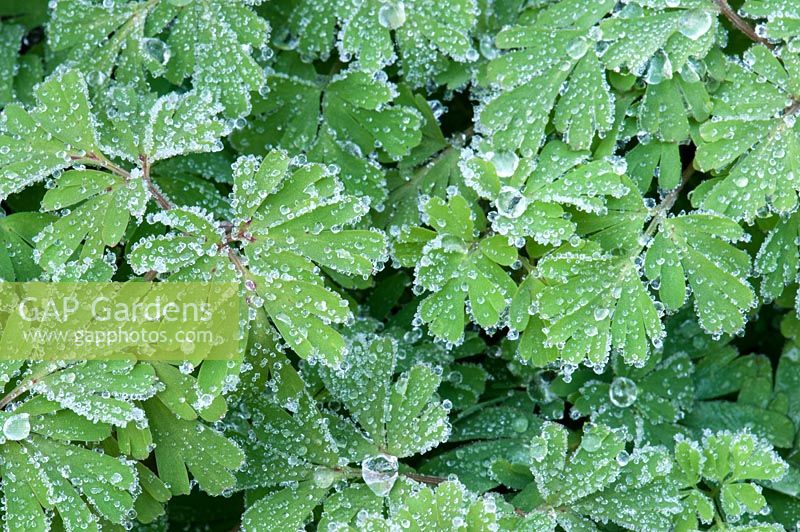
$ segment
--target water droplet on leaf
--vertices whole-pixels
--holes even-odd
[[[594,311],[594,319],[597,321],[602,321],[606,319],[609,315],[610,311],[606,308],[596,308]]]
[[[321,467],[321,468],[315,470],[313,476],[313,480],[315,485],[320,488],[326,489],[332,485],[335,479],[336,475],[334,471],[330,469]]]
[[[3,424],[3,434],[7,440],[17,441],[25,439],[29,436],[31,428],[29,414],[25,413],[14,414],[7,418]]]
[[[495,203],[499,214],[511,218],[518,218],[525,212],[528,203],[527,199],[521,194],[519,190],[513,187],[502,187]]]
[[[713,19],[710,13],[704,10],[686,10],[680,18],[678,27],[681,34],[692,40],[697,40],[706,33],[708,32],[711,27]]]
[[[513,430],[520,433],[524,432],[528,429],[529,423],[527,419],[528,418],[520,417],[513,420],[512,425]]]
[[[529,446],[529,452],[532,459],[537,462],[541,462],[546,457],[547,453],[547,441],[543,437],[539,436],[533,437]]]
[[[620,408],[625,408],[631,405],[635,402],[638,395],[638,389],[636,383],[627,377],[620,377],[618,376],[613,379],[609,389],[609,396],[611,403]]]
[[[618,453],[616,457],[616,461],[619,465],[625,467],[623,466],[627,465],[630,460],[630,455],[627,451],[623,450]]]
[[[362,463],[362,477],[367,486],[377,495],[383,497],[388,495],[398,477],[398,461],[396,457],[384,453],[365,458]]]
[[[515,172],[519,163],[519,157],[512,151],[508,151],[506,152],[493,152],[490,159],[494,166],[497,174],[500,177],[511,177]]]
[[[603,430],[592,427],[585,432],[580,444],[583,449],[589,452],[594,452],[600,449],[605,439],[608,434],[607,429]]]
[[[567,46],[566,51],[569,56],[574,59],[579,59],[585,55],[588,49],[588,43],[586,39],[582,38],[576,38],[570,42]]]
[[[171,54],[169,47],[164,41],[156,38],[146,38],[142,40],[142,48],[144,52],[158,63],[165,66],[169,61]]]
[[[388,2],[383,4],[379,9],[378,15],[379,23],[384,27],[393,30],[400,28],[405,23],[406,19],[405,7],[402,1],[396,2]]]

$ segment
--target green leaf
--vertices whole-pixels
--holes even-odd
[[[347,354],[343,362],[343,369],[321,369],[321,375],[330,394],[346,406],[353,420],[359,424],[370,441],[377,447],[394,456],[403,457],[426,452],[448,438],[450,429],[445,408],[432,397],[441,382],[441,375],[436,373],[433,368],[423,365],[415,365],[399,376],[396,382],[392,382],[396,360],[396,345],[387,338],[356,337],[349,344]]]
[[[41,270],[34,260],[34,237],[46,226],[52,221],[52,217],[46,214],[21,212],[0,219],[0,247],[8,251],[0,257],[0,278],[9,281],[27,281],[35,279],[41,274]]]
[[[513,151],[518,149],[527,157],[536,152],[542,143],[551,110],[555,107],[555,127],[565,135],[565,139],[574,149],[587,149],[596,134],[605,134],[613,124],[613,97],[605,80],[605,73],[592,48],[590,28],[614,7],[614,2],[605,1],[589,4],[572,0],[563,0],[542,10],[532,23],[505,28],[495,37],[498,49],[511,51],[494,59],[488,64],[484,83],[502,89],[497,95],[487,100],[480,109],[478,131],[489,138],[494,149],[498,151]],[[556,106],[556,100],[564,82],[569,83]],[[576,106],[582,109],[575,113]]]
[[[2,72],[2,82],[0,82],[0,105],[4,106],[13,100],[14,96],[14,78],[17,72],[17,68],[18,54],[22,40],[25,31],[25,27],[15,24],[3,23],[0,27],[0,61],[0,72]]]
[[[750,404],[724,401],[707,401],[696,404],[694,408],[684,421],[686,425],[697,429],[724,430],[735,430],[748,429],[760,437],[764,438],[776,447],[792,447],[795,429],[791,420],[784,414]]]
[[[778,480],[785,474],[787,467],[783,459],[772,450],[769,444],[747,432],[734,433],[730,432],[718,432],[704,438],[703,443],[705,460],[703,470],[703,476],[712,480],[734,482],[744,480]]]
[[[106,247],[112,247],[118,244],[123,237],[131,217],[142,219],[148,199],[148,193],[143,180],[127,180],[123,177],[93,170],[71,170],[61,175],[55,188],[47,191],[42,201],[42,211],[56,211],[71,207],[70,212],[47,227],[37,236],[38,263],[51,272],[61,267],[72,258],[80,247],[80,252],[76,258],[100,258]]]
[[[509,266],[517,260],[517,252],[503,237],[496,235],[480,239],[473,235],[473,216],[465,199],[457,194],[447,201],[434,197],[427,200],[422,206],[424,222],[434,228],[435,232],[422,229],[405,228],[399,234],[393,256],[403,265],[413,265],[416,261],[414,290],[433,292],[421,302],[417,315],[428,326],[432,335],[452,344],[460,344],[464,337],[464,316],[467,311],[474,322],[485,328],[498,327],[517,286],[501,266]],[[419,260],[407,261],[418,254]]]
[[[614,122],[614,100],[599,61],[593,54],[587,53],[579,60],[571,74],[567,87],[556,106],[553,121],[555,127],[563,136],[565,142],[575,149],[589,149],[596,133],[601,136],[610,130]]]
[[[694,390],[692,377],[693,366],[688,356],[679,353],[663,360],[653,355],[642,369],[615,363],[614,376],[609,380],[590,380],[580,388],[579,395],[573,402],[572,410],[577,415],[589,415],[592,422],[599,423],[615,428],[624,427],[629,438],[641,438],[643,432],[647,442],[670,444],[675,430],[670,426],[683,418],[693,406]]]
[[[377,230],[341,229],[357,222],[368,210],[366,202],[353,196],[343,195],[336,175],[324,166],[296,161],[292,166],[285,152],[275,151],[262,160],[251,157],[241,159],[235,164],[233,207],[250,221],[248,231],[253,237],[246,249],[253,286],[249,287],[263,299],[263,306],[287,342],[303,357],[320,357],[335,365],[341,358],[344,345],[340,335],[327,324],[346,321],[350,315],[346,302],[336,293],[327,288],[315,270],[316,265],[328,268],[343,275],[367,277],[384,262],[386,245],[384,235]],[[342,246],[346,241],[352,246],[352,252]]]
[[[138,164],[143,157],[149,164],[173,157],[187,154],[218,151],[223,147],[219,139],[230,133],[231,127],[218,116],[224,109],[211,92],[195,90],[181,94],[172,92],[160,97],[149,93],[143,94],[131,86],[116,85],[96,100],[97,114],[102,126],[101,138],[105,152]]]
[[[4,479],[3,494],[6,526],[12,529],[48,529],[52,518],[46,510],[55,509],[66,529],[100,530],[100,518],[119,524],[127,523],[134,503],[134,493],[138,486],[135,472],[131,465],[110,456],[67,444],[55,442],[35,435],[27,442],[9,442],[2,447],[3,463],[2,470]],[[48,497],[48,493],[59,493],[59,498],[55,500]]]
[[[660,282],[659,295],[667,310],[677,310],[683,305],[687,297],[686,278],[694,296],[695,308],[701,326],[708,332],[715,335],[735,333],[744,326],[746,319],[745,313],[755,305],[755,294],[746,279],[750,269],[750,259],[748,254],[730,244],[747,239],[747,235],[737,223],[726,217],[713,214],[692,213],[664,220],[645,257],[645,271],[649,279]],[[718,294],[726,294],[721,299]]]
[[[246,2],[211,1],[202,3],[190,2],[179,8],[169,7],[163,9],[175,17],[171,22],[169,37],[164,41],[171,55],[166,65],[166,77],[177,85],[190,75],[195,86],[210,90],[223,105],[227,116],[245,115],[250,109],[250,93],[259,89],[265,82],[263,70],[248,52],[253,49],[266,48],[269,32],[269,25],[255,13]],[[170,22],[171,17],[163,16],[163,23]]]
[[[415,225],[419,222],[419,202],[421,197],[433,197],[446,198],[448,189],[456,187],[459,194],[468,199],[471,204],[477,203],[477,196],[467,185],[459,165],[460,153],[455,147],[449,147],[438,154],[435,158],[421,166],[410,171],[408,175],[402,170],[395,173],[390,173],[387,177],[389,192],[386,204],[384,225],[388,228]],[[475,214],[483,217],[483,210]],[[479,209],[472,208],[474,212]]]
[[[525,461],[527,441],[520,439],[492,439],[494,440],[478,441],[449,450],[440,453],[426,461],[420,469],[421,473],[443,476],[454,474],[470,489],[477,492],[489,491],[501,484],[492,472],[491,465],[501,459],[516,462],[521,462]]]
[[[294,487],[284,488],[261,499],[248,508],[242,518],[242,528],[246,531],[255,531],[269,529],[283,530],[298,529],[302,527],[314,508],[322,499],[327,490],[317,487],[313,482],[306,482]]]
[[[446,481],[433,488],[427,487],[416,490],[410,489],[400,494],[388,518],[381,525],[390,529],[405,525],[419,531],[460,530],[489,530],[498,528],[500,519],[509,514],[511,510],[508,505],[498,498],[487,496],[479,498],[468,492],[462,484],[454,481]]]
[[[639,144],[626,154],[629,174],[637,184],[640,192],[646,193],[650,186],[654,176],[658,176],[658,186],[665,190],[670,190],[679,185],[681,178],[681,162],[678,143],[665,143],[653,140],[648,143]]]
[[[542,367],[550,363],[559,359],[559,350],[554,347],[545,345],[546,335],[543,329],[544,325],[540,317],[532,313],[532,304],[536,299],[538,294],[545,285],[534,275],[528,275],[520,285],[512,300],[509,310],[510,320],[510,330],[521,333],[517,351],[522,359],[530,362],[536,367]]]
[[[704,523],[710,523],[716,514],[713,504],[701,490],[695,487],[704,481],[718,487],[713,496],[719,498],[717,504],[726,520],[737,522],[744,513],[757,514],[767,511],[766,500],[761,493],[761,486],[747,481],[752,480],[777,480],[784,476],[789,466],[774,452],[769,444],[746,431],[735,433],[726,430],[714,433],[708,432],[703,438],[702,444],[681,438],[676,439],[675,453],[678,466],[678,479],[684,486],[691,487],[686,500],[689,521],[693,520],[695,511]]]
[[[52,76],[38,87],[35,93],[37,106],[28,111],[18,104],[13,103],[6,106],[0,119],[2,130],[0,140],[0,198],[5,199],[9,194],[17,192],[59,170],[71,166],[73,159],[79,159],[90,153],[99,153],[97,137],[88,99],[88,91],[83,77],[76,70],[68,70]]]
[[[720,498],[723,510],[728,518],[732,520],[737,520],[743,513],[759,513],[766,505],[766,500],[762,494],[759,486],[752,484],[729,484],[722,487]]]
[[[39,380],[36,391],[44,397],[92,421],[108,423],[123,427],[132,422],[143,422],[145,412],[131,400],[143,400],[153,396],[156,392],[156,377],[152,367],[147,364],[138,364],[128,361],[84,361],[50,373]]]
[[[714,118],[700,126],[696,165],[702,171],[714,170],[722,174],[720,178],[705,185],[696,202],[699,206],[739,219],[750,221],[763,209],[767,208],[776,213],[787,214],[796,208],[798,186],[794,179],[797,164],[798,142],[793,113],[785,114],[786,102],[791,99],[793,88],[787,72],[776,57],[763,46],[754,46],[745,53],[743,64],[729,63],[723,84],[713,97]],[[782,177],[786,186],[779,186],[777,175]]]
[[[628,4],[613,16],[602,21],[599,25],[603,41],[610,41],[600,57],[607,69],[616,71],[623,68],[637,75],[643,74],[648,66],[645,78],[649,83],[655,83],[664,78],[671,78],[673,73],[681,69],[690,58],[702,59],[715,43],[718,25],[717,14],[713,5],[703,2],[690,1],[676,4],[679,9],[663,9],[672,6],[666,2],[653,2],[646,0],[636,1]],[[635,34],[639,38],[629,38]],[[652,9],[657,6],[662,9]]]
[[[564,514],[556,517],[562,527],[567,528],[569,523],[588,517],[593,520],[605,522],[610,521],[626,527],[634,527],[644,523],[655,529],[663,529],[681,508],[678,502],[678,486],[669,475],[670,457],[662,450],[651,448],[637,449],[631,456],[624,449],[624,434],[620,431],[613,431],[602,425],[586,426],[580,445],[573,451],[568,453],[566,429],[554,423],[546,423],[540,436],[533,437],[530,449],[531,467],[539,497],[548,507],[564,507]]]
[[[689,118],[694,118],[699,121],[704,121],[708,119],[711,102],[702,82],[688,83],[679,76],[672,80],[665,80],[661,83],[648,85],[639,110],[639,125],[641,129],[664,143],[678,143],[688,139],[690,132],[690,125]],[[694,111],[694,116],[687,116],[687,109]],[[699,109],[695,110],[690,107],[693,103]]]
[[[491,200],[496,211],[489,215],[494,230],[519,247],[523,246],[525,237],[530,237],[542,244],[557,245],[571,237],[575,231],[575,224],[569,220],[563,206],[571,206],[583,212],[606,213],[606,196],[620,198],[629,191],[621,176],[624,172],[624,162],[608,160],[588,161],[589,152],[574,151],[561,141],[552,141],[545,145],[537,159],[519,159],[514,152],[491,152],[468,158],[463,165],[466,181],[480,196]]]
[[[290,13],[287,31],[296,41],[297,50],[307,56],[328,58],[335,40],[340,56],[348,60],[352,56],[365,71],[375,71],[397,60],[395,45],[399,50],[401,64],[408,82],[421,87],[435,74],[444,70],[447,65],[447,57],[459,62],[474,61],[478,57],[472,46],[471,34],[477,18],[477,6],[473,0],[450,0],[435,4],[422,0],[408,0],[404,2],[382,2],[371,0],[357,4],[339,3],[319,5],[312,1],[304,0]]]
[[[743,15],[749,18],[760,19],[766,19],[766,22],[760,25],[765,36],[771,39],[788,41],[797,36],[798,32],[798,20],[800,17],[792,4],[787,4],[774,0],[746,0],[743,4],[740,10]],[[785,8],[792,5],[792,8],[787,9]]]
[[[159,477],[169,488],[173,495],[189,494],[191,487],[188,474],[189,471],[202,489],[213,495],[218,495],[233,488],[236,482],[233,472],[243,465],[244,459],[242,450],[220,433],[197,421],[186,420],[175,417],[159,399],[151,399],[144,404],[155,442],[155,458]]]
[[[797,281],[800,257],[798,253],[798,238],[800,238],[800,218],[796,213],[784,218],[779,218],[762,243],[754,262],[754,271],[762,277],[760,292],[763,298],[768,301],[772,301],[782,294],[785,286]]]
[[[538,313],[546,324],[546,345],[561,348],[560,358],[566,363],[577,365],[583,362],[600,367],[605,364],[612,349],[621,353],[628,363],[642,363],[647,360],[650,350],[649,344],[660,345],[664,332],[656,305],[641,280],[634,261],[626,257],[616,257],[587,248],[583,250],[565,251],[545,258],[538,266],[540,276],[548,281],[548,285],[540,291],[535,303]]]

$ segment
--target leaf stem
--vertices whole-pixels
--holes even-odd
[[[431,485],[437,485],[447,481],[448,479],[445,477],[434,476],[414,473],[401,473],[402,475],[415,481]]]
[[[790,116],[796,113],[800,108],[800,100],[796,99],[797,98],[792,98],[792,103],[783,111],[783,116]]]
[[[104,156],[93,153],[89,153],[84,157],[78,158],[89,161],[90,164],[106,169],[119,176],[127,181],[131,179],[131,173],[112,162]]]
[[[657,230],[659,225],[668,214],[677,200],[682,190],[695,172],[694,160],[682,172],[681,182],[673,189],[667,195],[654,211],[654,215],[644,233],[644,241],[648,240]]]
[[[164,210],[170,210],[174,207],[167,198],[153,182],[150,175],[150,169],[151,167],[148,159],[146,155],[141,155],[140,158],[143,174],[143,178],[147,186],[149,191],[158,205]]]
[[[774,49],[774,44],[759,35],[749,23],[748,23],[741,17],[736,12],[729,4],[727,0],[712,0],[719,8],[721,13],[730,21],[733,26],[746,35],[750,39],[763,45],[770,49]]]
[[[56,370],[59,366],[52,364],[45,364],[39,372],[34,372],[31,376],[20,383],[1,399],[0,400],[0,410],[4,409],[9,404],[21,395],[29,390],[43,378]]]

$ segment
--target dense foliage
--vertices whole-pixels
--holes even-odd
[[[0,281],[239,281],[246,306],[241,359],[169,362],[98,361],[52,362],[0,361],[0,469],[3,525],[8,530],[426,530],[645,530],[796,530],[800,517],[800,204],[800,0],[484,0],[1,0],[0,7]]]

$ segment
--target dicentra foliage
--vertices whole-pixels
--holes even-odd
[[[6,530],[184,530],[453,531],[796,530],[800,517],[800,203],[800,0],[406,0],[1,0],[0,10],[0,281],[239,281],[244,304],[242,356],[235,361],[131,362],[0,362],[0,515]]]

